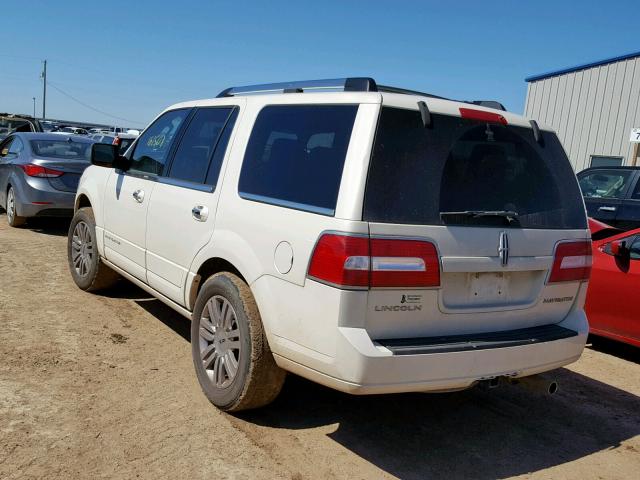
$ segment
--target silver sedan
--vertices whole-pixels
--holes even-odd
[[[14,133],[0,143],[0,208],[6,209],[8,223],[12,226],[18,226],[24,223],[28,217],[52,216],[67,217],[73,216],[74,199],[81,173],[90,165],[91,146],[95,141],[87,138],[73,135],[66,136],[44,133]]]

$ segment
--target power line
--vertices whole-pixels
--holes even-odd
[[[55,84],[48,80],[47,84],[56,90],[60,93],[72,100],[85,107],[96,112],[111,118],[139,125],[143,125],[145,123],[113,115],[87,104],[68,93],[59,88]]]

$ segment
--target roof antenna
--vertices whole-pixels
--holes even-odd
[[[424,101],[420,101],[418,102],[417,102],[419,109],[422,121],[425,128],[430,128],[432,125],[432,119],[431,114],[425,102]]]
[[[530,120],[530,122],[533,132],[535,141],[539,144],[539,145],[544,146],[544,142],[541,134],[540,129],[536,121],[534,120]]]

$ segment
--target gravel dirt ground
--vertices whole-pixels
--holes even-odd
[[[560,383],[560,392],[552,397],[539,396],[516,386],[442,394],[415,394],[353,398],[290,375],[279,399],[266,409],[233,416],[221,413],[208,403],[197,384],[190,356],[188,321],[126,281],[103,295],[86,294],[75,287],[68,272],[66,260],[66,222],[41,220],[21,229],[8,228],[5,215],[0,215],[0,478],[225,478],[349,479],[508,478],[625,479],[640,478],[640,356],[637,350],[602,340],[587,349],[581,361],[553,373]]]

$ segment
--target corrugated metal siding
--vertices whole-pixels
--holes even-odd
[[[588,167],[592,155],[621,156],[627,165],[632,154],[632,145],[629,141],[630,128],[640,127],[640,57],[636,57],[535,81],[529,83],[525,108],[525,115],[554,128],[563,144],[576,172]]]

